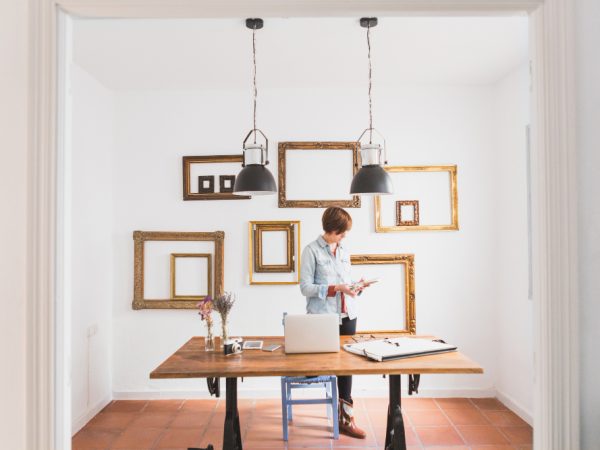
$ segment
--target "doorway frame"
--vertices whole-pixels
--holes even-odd
[[[579,449],[579,359],[577,269],[577,211],[574,56],[574,4],[570,0],[354,0],[340,9],[340,3],[334,0],[280,2],[276,0],[236,0],[229,2],[214,0],[119,0],[30,0],[30,73],[28,198],[27,391],[27,449],[48,450],[67,447],[57,445],[61,438],[60,426],[68,409],[57,393],[66,387],[65,354],[62,348],[59,325],[64,325],[64,317],[57,317],[65,308],[61,285],[65,270],[62,250],[63,231],[60,167],[64,141],[61,131],[64,119],[64,106],[60,100],[61,58],[65,16],[96,18],[170,18],[271,17],[334,16],[341,17],[423,15],[530,15],[532,95],[532,121],[531,134],[534,344],[534,449],[539,450]]]

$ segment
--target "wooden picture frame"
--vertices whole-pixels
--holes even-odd
[[[212,285],[212,255],[208,253],[171,253],[170,258],[170,276],[171,282],[170,284],[171,300],[193,300],[197,301],[205,299],[208,296],[212,297],[213,292]],[[178,258],[201,258],[207,260],[207,294],[191,295],[178,295],[176,286],[177,284],[177,269],[176,262]]]
[[[249,273],[249,285],[284,285],[299,284],[301,263],[300,252],[300,221],[250,221],[248,230],[249,244],[249,257],[248,261]],[[288,232],[286,241],[287,255],[287,261],[285,265],[266,265],[262,264],[262,238],[261,234],[265,231],[284,231]],[[295,273],[296,275],[294,281],[259,281],[252,274],[259,273],[283,274]],[[256,270],[258,266],[264,270]],[[256,232],[259,230],[263,232]]]
[[[451,223],[445,224],[425,224],[421,223],[417,225],[383,225],[381,215],[381,200],[380,196],[375,196],[374,206],[375,216],[375,231],[380,233],[410,231],[438,231],[445,230],[450,231],[459,229],[458,214],[457,165],[441,165],[439,166],[387,166],[383,168],[389,173],[408,172],[448,172],[450,181],[449,190],[449,194],[451,217]],[[422,219],[422,210],[420,215]]]
[[[198,193],[201,194],[211,194],[215,192],[215,179],[214,175],[211,175],[207,176],[198,176]],[[208,186],[206,187],[204,186],[204,182],[208,182]]]
[[[236,177],[235,175],[220,175],[219,178],[219,189],[220,193],[233,193],[234,186]],[[229,182],[230,186],[226,186],[227,182]]]
[[[244,156],[240,155],[214,155],[192,156],[185,156],[182,158],[183,182],[183,200],[237,200],[250,199],[252,196],[241,196],[233,194],[233,185],[230,191],[224,192],[214,192],[214,183],[213,186],[213,192],[208,192],[204,193],[200,192],[196,193],[191,191],[191,168],[193,164],[208,164],[231,163],[239,163],[240,171]]]
[[[396,226],[415,226],[419,225],[419,200],[402,200],[400,201],[396,201]],[[402,220],[402,206],[412,206],[413,210],[413,220]]]
[[[364,265],[401,264],[405,266],[404,269],[405,274],[404,278],[405,292],[404,298],[400,299],[404,304],[405,318],[405,324],[407,328],[395,330],[375,330],[357,331],[357,334],[380,333],[393,333],[416,334],[416,320],[415,297],[414,262],[414,254],[360,254],[358,255],[351,255],[351,265]]]
[[[324,208],[334,206],[349,208],[360,208],[361,204],[360,196],[354,195],[350,200],[288,200],[286,196],[286,152],[289,150],[301,150],[312,151],[316,150],[347,151],[352,151],[353,176],[359,169],[359,142],[280,142],[278,148],[278,176],[279,180],[278,203],[279,208]],[[350,187],[348,184],[348,191]]]
[[[146,299],[144,295],[144,253],[145,243],[149,241],[209,241],[214,242],[214,292],[215,296],[222,294],[224,290],[224,240],[225,234],[223,231],[207,232],[175,232],[153,231],[133,231],[134,249],[134,292],[132,306],[133,310],[148,309],[195,309],[197,300]]]
[[[253,248],[254,264],[253,268],[255,273],[288,273],[294,271],[295,261],[295,254],[294,249],[295,245],[294,232],[294,223],[286,223],[282,221],[282,223],[272,223],[256,222],[253,226],[254,230]],[[263,263],[263,232],[279,232],[282,231],[286,233],[286,264],[274,264],[268,265]]]

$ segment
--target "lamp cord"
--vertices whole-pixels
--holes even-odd
[[[368,68],[369,66],[368,74],[369,82],[368,87],[369,109],[369,144],[372,144],[373,125],[372,110],[372,93],[371,95],[372,87],[372,73],[371,54],[370,31],[370,22],[367,26],[367,35],[368,57]]]
[[[253,116],[254,144],[256,144],[256,123],[257,101],[257,92],[256,73],[257,69],[256,62],[256,42],[255,37],[256,33],[256,29],[257,28],[253,27],[252,37],[253,57]]]

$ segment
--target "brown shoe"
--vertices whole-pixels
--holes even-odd
[[[339,432],[354,438],[365,439],[366,437],[366,432],[358,427],[355,423],[355,420],[353,414],[353,405],[343,399],[339,399]]]

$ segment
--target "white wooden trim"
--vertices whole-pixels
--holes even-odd
[[[28,395],[27,410],[28,450],[50,450],[54,448],[56,431],[55,416],[56,277],[61,268],[57,266],[57,147],[56,143],[57,105],[57,9],[61,8],[73,15],[93,17],[244,17],[252,15],[271,16],[338,16],[434,14],[512,14],[536,9],[532,16],[534,50],[533,67],[535,95],[532,141],[535,317],[535,376],[534,437],[536,450],[578,450],[579,432],[577,301],[576,209],[574,114],[572,1],[566,0],[537,0],[382,0],[367,1],[314,0],[282,2],[278,0],[236,0],[229,2],[217,0],[30,0],[31,63],[30,68],[30,129],[28,230],[30,247],[28,251]]]
[[[511,397],[502,393],[504,392],[497,391],[495,397],[508,408],[531,426],[533,426],[533,417],[532,412],[524,408],[520,403],[516,401]]]
[[[575,113],[573,6],[572,0],[548,0],[532,16],[533,133],[532,152],[534,316],[535,381],[534,386],[534,441],[536,449],[579,449],[579,363],[577,279],[577,223]]]
[[[95,405],[73,421],[71,428],[71,435],[74,435],[80,430],[95,416],[110,403],[112,400],[111,396],[107,396],[104,398]],[[65,448],[64,446],[60,448]]]

